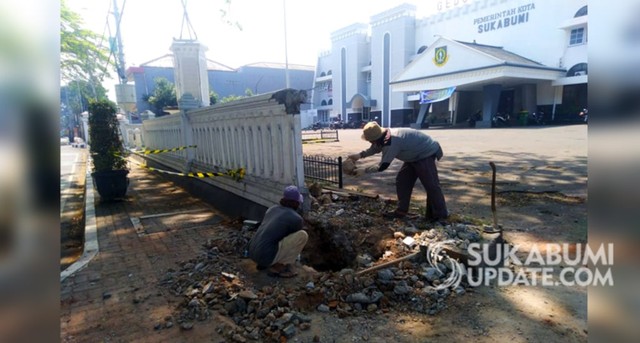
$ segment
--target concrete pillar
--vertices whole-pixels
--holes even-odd
[[[179,99],[178,104],[180,109],[181,123],[181,127],[184,145],[187,146],[194,145],[194,141],[191,123],[187,114],[188,110],[193,109],[200,107],[199,104],[199,100],[194,98],[190,93],[186,93]],[[195,159],[195,149],[189,148],[185,150],[187,156],[183,172],[187,173],[191,171],[191,167],[194,159]]]
[[[526,84],[522,86],[522,106],[527,112],[532,113],[537,112],[537,90],[535,84]]]
[[[81,121],[82,129],[85,139],[86,144],[90,144],[90,139],[88,127],[88,111],[87,113],[86,111],[81,113]]]
[[[502,89],[501,85],[494,84],[490,85],[483,86],[483,100],[482,121],[478,121],[476,124],[477,127],[491,127],[491,122],[492,116],[497,112],[500,98],[500,94]]]
[[[198,102],[198,107],[209,106],[209,84],[205,52],[207,47],[195,40],[174,40],[171,47],[174,57],[174,77],[176,89],[176,94],[179,101],[186,93],[190,93]]]
[[[451,114],[450,120],[451,120],[450,124],[453,125],[456,123],[457,119],[458,96],[458,92],[453,92],[453,93],[449,99],[449,110]]]

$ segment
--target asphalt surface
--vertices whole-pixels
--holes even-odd
[[[556,191],[571,196],[587,197],[587,125],[571,125],[569,126],[553,126],[471,129],[428,129],[422,130],[440,143],[444,151],[444,157],[438,164],[441,183],[446,186],[485,184],[489,181],[490,171],[489,162],[493,161],[498,167],[498,184],[503,185],[503,190],[536,191]],[[361,130],[353,129],[339,130],[339,142],[303,145],[304,153],[310,155],[323,155],[346,158],[350,154],[356,153],[367,148],[369,144],[361,139]],[[370,188],[388,184],[394,186],[394,178],[402,163],[396,160],[391,165],[388,171],[378,174],[367,175],[361,178],[345,177],[345,186],[349,188],[395,194],[393,187]],[[379,154],[359,161],[359,167],[365,167],[379,163],[380,159]]]
[[[74,148],[69,145],[61,145],[60,150],[60,183],[61,205],[61,214],[65,213],[67,200],[71,198],[76,190],[73,188],[80,182],[84,183],[85,174],[84,169],[86,163],[87,153],[87,148]]]

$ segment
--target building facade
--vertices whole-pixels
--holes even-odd
[[[425,18],[416,18],[414,5],[404,4],[371,17],[369,24],[353,24],[331,34],[332,48],[319,55],[313,89],[313,105],[318,111],[318,120],[322,121],[337,117],[345,121],[376,120],[386,127],[418,126],[423,127],[427,124],[464,125],[470,116],[480,112],[478,126],[489,126],[493,114],[509,114],[513,120],[523,113],[544,113],[547,121],[578,121],[580,109],[587,107],[587,44],[588,36],[587,5],[585,0],[546,1],[542,0],[459,0],[459,5]]]
[[[253,94],[261,94],[286,88],[286,69],[283,63],[255,63],[243,66],[235,69],[214,61],[205,58],[206,66],[206,74],[209,90],[214,91],[221,99],[228,96],[244,96],[249,89]],[[164,78],[176,85],[174,69],[174,54],[168,54],[137,66],[127,68],[128,81],[135,85],[135,113],[141,113],[152,109],[149,103],[143,100],[146,95],[153,94],[155,87],[155,79],[159,77]],[[302,65],[289,64],[290,88],[309,90],[309,86],[313,83],[314,67]],[[202,88],[193,86],[195,90],[185,90],[196,94],[196,99],[207,96],[198,94]],[[200,71],[194,71],[194,74],[200,75]],[[199,54],[193,58],[201,59]]]

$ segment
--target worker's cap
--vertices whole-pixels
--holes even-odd
[[[373,121],[371,121],[366,124],[363,129],[363,133],[361,137],[364,140],[371,142],[373,142],[379,139],[383,134],[382,128],[379,126],[377,122]]]
[[[292,185],[285,187],[283,198],[286,199],[296,201],[302,204],[303,202],[303,197],[300,193],[297,187],[293,185]]]

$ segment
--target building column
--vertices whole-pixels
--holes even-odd
[[[536,84],[523,84],[522,87],[522,105],[523,109],[524,109],[530,113],[533,113],[537,111],[537,99]]]
[[[204,45],[194,40],[174,40],[170,48],[173,53],[174,67],[174,76],[176,91],[176,95],[179,101],[186,93],[190,93],[192,97],[198,101],[198,107],[204,107],[209,106],[209,84],[205,52],[207,49]]]
[[[195,98],[189,93],[184,93],[178,102],[181,119],[181,129],[183,137],[183,146],[189,146],[194,145],[192,126],[189,119],[187,112],[192,109],[200,108],[200,100]],[[186,159],[183,171],[184,173],[188,173],[191,171],[191,167],[195,158],[195,149],[186,149]]]
[[[82,130],[85,140],[86,144],[90,144],[90,139],[88,127],[88,112],[84,111],[86,112],[81,113],[81,118]]]
[[[482,120],[477,122],[476,123],[476,127],[483,127],[481,128],[491,127],[491,121],[492,117],[497,111],[499,103],[502,86],[500,85],[494,84],[492,85],[487,85],[483,87],[483,103]]]
[[[457,118],[458,98],[458,92],[453,92],[453,93],[449,99],[449,110],[451,114],[450,119],[450,124],[453,125],[456,123]]]

